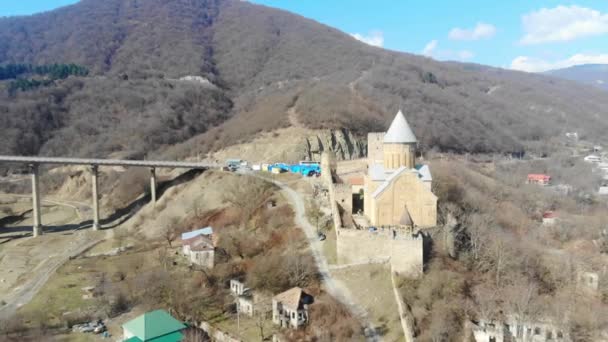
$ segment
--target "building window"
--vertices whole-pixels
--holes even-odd
[[[552,340],[553,336],[552,332],[551,331],[547,331],[546,335],[546,339],[548,340]]]
[[[489,342],[496,342],[496,337],[493,336],[489,338]]]
[[[535,327],[534,332],[535,335],[540,335],[541,333],[541,329],[539,327]]]
[[[562,339],[563,338],[563,334],[560,330],[557,334],[557,338]]]

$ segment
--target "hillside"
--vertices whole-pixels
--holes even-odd
[[[206,152],[251,139],[255,134],[295,124],[313,128],[346,128],[361,136],[370,131],[385,129],[397,109],[402,107],[420,140],[423,149],[435,148],[458,152],[518,152],[528,146],[550,145],[549,139],[566,131],[577,131],[586,139],[601,141],[608,126],[608,99],[603,92],[552,78],[470,64],[436,62],[427,58],[368,46],[339,31],[296,15],[238,0],[84,0],[77,4],[33,16],[0,19],[0,64],[19,63],[40,65],[73,63],[88,69],[88,76],[74,76],[26,91],[9,92],[9,80],[0,83],[0,124],[4,131],[0,153],[87,156],[102,156],[119,153],[123,156],[145,156],[159,158],[179,158]],[[185,76],[200,76],[199,81],[178,80]]]
[[[582,83],[595,86],[603,89],[608,90],[608,65],[602,64],[589,64],[585,65],[580,65],[562,69],[552,70],[545,73],[549,75]]]

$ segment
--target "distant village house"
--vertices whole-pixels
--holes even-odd
[[[214,264],[214,259],[215,249],[217,242],[214,236],[212,227],[208,227],[181,234],[182,243],[182,250],[184,255],[188,257],[191,263],[208,268],[213,268]]]
[[[312,296],[308,295],[300,287],[296,287],[275,296],[272,300],[273,323],[282,327],[296,329],[307,324],[309,316],[308,313],[308,305],[312,304],[313,300]]]
[[[475,342],[504,342],[508,341],[519,342],[525,342],[529,341],[540,342],[560,342],[571,341],[566,330],[548,320],[521,322],[515,319],[515,316],[511,316],[505,322],[495,321],[482,321],[474,323],[472,330]]]
[[[548,211],[543,214],[542,221],[543,225],[547,226],[551,226],[555,224],[556,223],[558,219],[558,214],[553,211]]]
[[[545,186],[550,184],[551,182],[551,176],[544,174],[528,174],[527,179],[527,183],[530,184],[536,184]]]

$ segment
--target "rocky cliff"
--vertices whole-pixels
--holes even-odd
[[[321,153],[325,151],[334,151],[338,160],[356,159],[365,157],[367,150],[366,139],[355,136],[347,130],[313,130],[302,128],[290,127],[261,135],[249,142],[228,147],[210,156],[213,161],[221,162],[227,159],[236,158],[247,160],[253,163],[295,162],[303,160],[320,161]]]
[[[320,156],[325,151],[334,151],[338,160],[345,160],[356,159],[365,157],[367,149],[366,140],[355,137],[350,131],[342,129],[343,130],[332,130],[320,131],[306,138],[304,146],[306,150],[305,154],[308,160],[320,161]]]

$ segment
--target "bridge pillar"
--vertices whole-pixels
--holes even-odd
[[[100,218],[99,211],[99,203],[98,180],[98,165],[92,165],[90,170],[91,172],[92,186],[93,208],[93,230],[100,230],[99,216]]]
[[[150,168],[150,188],[151,198],[151,202],[155,205],[157,199],[156,194],[156,175],[155,168]]]
[[[33,236],[35,237],[39,236],[43,234],[43,230],[41,222],[40,202],[39,185],[39,164],[30,164],[30,168],[32,184],[32,192],[33,214]]]

